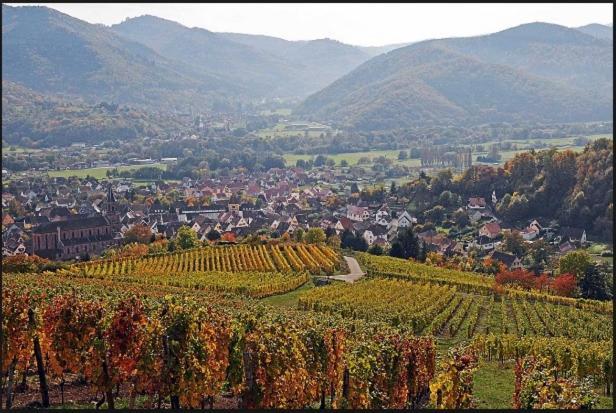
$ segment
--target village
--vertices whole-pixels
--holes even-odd
[[[389,191],[382,189],[377,199],[362,199],[362,183],[359,177],[333,173],[325,168],[306,171],[301,168],[273,168],[265,172],[241,174],[228,178],[194,180],[186,177],[180,182],[154,182],[145,185],[126,179],[67,178],[59,177],[12,182],[2,190],[2,221],[3,257],[29,253],[52,260],[88,260],[129,242],[125,235],[135,226],[148,228],[152,240],[161,239],[173,240],[182,226],[191,228],[203,244],[241,242],[258,237],[262,240],[276,238],[296,240],[310,228],[322,228],[328,238],[335,235],[342,240],[342,247],[386,255],[402,228],[413,228],[425,251],[436,253],[446,260],[471,256],[476,259],[490,257],[510,269],[534,267],[539,246],[544,263],[540,270],[549,269],[563,253],[590,246],[584,228],[560,227],[533,217],[524,227],[507,227],[495,213],[496,193],[489,200],[482,197],[468,197],[462,205],[439,214],[413,214],[406,208],[412,200],[395,193],[395,185]]]

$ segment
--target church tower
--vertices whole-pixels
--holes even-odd
[[[112,184],[109,184],[107,192],[106,206],[105,210],[106,210],[107,215],[112,215],[118,212],[118,208],[116,199],[112,189]]]

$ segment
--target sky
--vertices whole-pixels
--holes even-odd
[[[267,35],[292,40],[307,40],[323,38],[331,38],[345,43],[363,46],[377,46],[436,38],[480,35],[494,32],[526,23],[541,21],[572,27],[593,23],[607,24],[612,22],[613,4],[564,3],[560,4],[402,4],[395,3],[321,4],[314,3],[292,4],[237,4],[151,3],[131,4],[115,3],[111,4],[27,3],[47,6],[88,22],[109,25],[119,23],[125,19],[147,14],[175,21],[189,27],[198,27],[217,32],[230,32]]]

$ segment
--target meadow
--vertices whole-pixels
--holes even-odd
[[[102,167],[78,169],[68,169],[64,170],[48,171],[48,175],[51,177],[66,177],[76,176],[80,178],[84,178],[89,175],[97,179],[103,179],[107,178],[106,171],[116,169],[121,172],[134,170],[145,167],[153,167],[161,169],[163,171],[167,169],[167,165],[162,163],[151,163],[153,164],[141,165],[125,165],[114,167]]]

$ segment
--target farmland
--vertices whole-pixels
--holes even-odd
[[[210,327],[219,331],[208,339],[221,345],[234,338],[222,326],[226,323],[242,323],[247,314],[268,314],[256,317],[256,335],[245,336],[247,345],[262,343],[278,358],[283,374],[301,374],[290,366],[294,363],[306,363],[283,352],[275,337],[284,337],[284,342],[302,349],[303,357],[312,357],[306,347],[311,333],[331,341],[331,334],[345,334],[347,347],[340,360],[341,372],[358,358],[362,342],[369,346],[372,340],[389,340],[401,336],[420,351],[436,351],[439,357],[445,357],[449,348],[462,344],[474,345],[481,356],[480,366],[474,377],[478,407],[505,408],[509,406],[513,384],[512,364],[513,354],[544,354],[548,351],[565,352],[573,357],[575,375],[596,377],[599,395],[605,386],[602,360],[610,357],[612,304],[511,290],[497,294],[492,291],[490,278],[477,274],[442,269],[398,259],[361,254],[357,255],[367,276],[352,284],[337,282],[316,288],[310,275],[334,274],[340,266],[341,256],[334,250],[318,245],[278,245],[209,247],[147,257],[101,260],[72,266],[54,273],[27,275],[7,275],[6,297],[17,308],[29,305],[19,299],[24,292],[40,311],[43,323],[54,323],[48,301],[61,308],[65,305],[109,313],[109,317],[120,317],[119,309],[141,299],[143,307],[130,307],[158,321],[159,308],[170,308],[198,321],[206,308]],[[272,395],[265,406],[299,407],[316,401],[309,391],[292,405]],[[356,407],[379,407],[377,399],[349,398],[343,402]],[[222,382],[231,378],[221,373],[209,382],[216,399]],[[184,406],[194,406],[197,402],[184,392],[179,402]],[[236,394],[241,403],[250,403],[250,391],[244,390]],[[264,392],[280,385],[274,375],[263,386]],[[332,395],[327,401],[336,407],[343,401]],[[385,356],[375,347],[371,352],[376,359]],[[600,405],[610,406],[608,397],[601,396]],[[559,357],[557,369],[568,368]],[[377,373],[369,368],[361,378]],[[204,368],[214,368],[214,364],[202,361]],[[378,329],[380,338],[370,335]],[[78,373],[79,368],[74,365],[69,368]],[[169,300],[171,295],[185,298]],[[280,335],[265,335],[266,330]],[[435,373],[426,365],[429,376]],[[35,298],[44,291],[45,298]]]
[[[106,177],[106,171],[116,169],[120,172],[136,170],[145,167],[152,167],[160,169],[163,171],[166,170],[167,165],[162,163],[151,163],[153,164],[141,165],[123,165],[115,167],[100,167],[94,168],[74,169],[70,169],[54,171],[48,171],[48,175],[51,177],[67,177],[76,176],[82,178],[89,175],[98,179],[102,179]]]
[[[516,140],[489,141],[481,144],[484,148],[488,148],[492,145],[500,143],[510,143],[518,147],[514,150],[507,150],[499,151],[502,157],[499,164],[503,164],[508,160],[512,158],[518,153],[528,151],[534,147],[541,148],[547,148],[554,147],[560,149],[570,149],[574,151],[580,151],[584,149],[584,144],[580,145],[575,144],[576,137],[565,137],[567,138]],[[367,158],[371,160],[381,156],[392,160],[396,164],[412,167],[418,167],[422,165],[420,159],[412,159],[398,160],[398,155],[401,150],[374,150],[376,151],[351,152],[332,154],[326,154],[327,157],[334,160],[338,167],[343,160],[350,165],[357,165],[360,158]],[[305,160],[315,159],[316,155],[306,154],[285,154],[284,157],[287,165],[295,165],[296,161],[300,159]],[[611,138],[612,134],[601,134],[599,135],[591,135],[584,137],[590,141],[602,138]],[[473,157],[474,163],[477,156],[486,155],[488,151],[476,151],[475,145],[470,145],[473,149]]]

